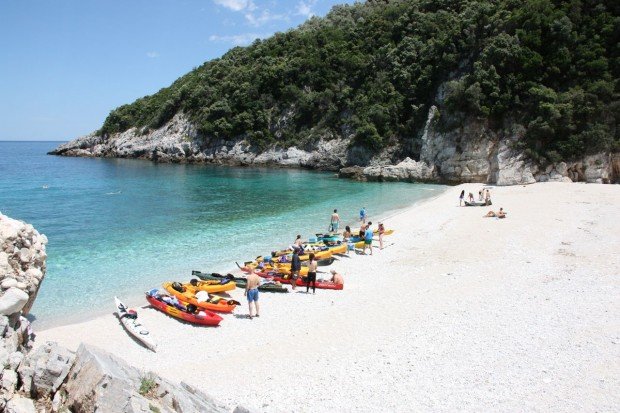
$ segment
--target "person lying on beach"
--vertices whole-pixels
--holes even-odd
[[[334,270],[331,270],[332,277],[330,281],[336,284],[342,285],[344,282],[342,275]]]
[[[496,213],[492,210],[482,217],[490,217],[505,218],[506,216],[506,212],[501,207],[498,213]]]

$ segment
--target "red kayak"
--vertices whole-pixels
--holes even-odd
[[[157,297],[157,295],[154,296],[147,292],[146,297],[147,301],[155,308],[173,317],[195,324],[214,326],[218,326],[222,319],[220,316],[208,310],[200,309],[201,311],[195,314],[190,313],[185,310],[181,310],[163,301]]]
[[[256,274],[263,278],[270,279],[275,282],[279,282],[285,284],[291,284],[291,280],[283,278],[277,274],[270,272],[263,271],[261,272],[256,272]],[[320,281],[316,280],[316,288],[320,289],[343,290],[343,284],[337,284],[330,281]],[[296,285],[300,287],[305,287],[307,284],[301,277],[296,280]]]

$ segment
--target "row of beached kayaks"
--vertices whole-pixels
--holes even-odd
[[[230,274],[206,273],[192,270],[192,279],[189,283],[165,282],[162,286],[163,290],[155,288],[145,293],[148,303],[154,308],[170,316],[189,323],[206,326],[218,326],[223,318],[216,313],[232,313],[240,303],[228,296],[218,295],[239,288],[246,289],[247,279]],[[239,266],[246,273],[255,273],[266,280],[258,288],[260,292],[289,293],[284,284],[291,284],[291,268],[292,250],[286,249],[273,252],[268,256],[260,256]],[[320,266],[331,265],[335,259],[333,254],[344,254],[350,247],[361,248],[364,241],[354,236],[349,243],[342,242],[337,235],[324,235],[317,234],[317,238],[303,244],[304,252],[299,257],[302,262],[301,277],[296,280],[296,286],[306,286],[304,278],[308,272],[307,261],[313,252]],[[127,307],[115,296],[116,310],[121,323],[129,334],[150,350],[156,351],[156,344],[150,333],[138,320],[137,312]],[[342,290],[344,285],[318,279],[315,288],[323,289]],[[387,235],[391,234],[393,229],[383,233]]]

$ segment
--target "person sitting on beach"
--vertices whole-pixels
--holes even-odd
[[[344,281],[342,275],[334,270],[331,270],[332,277],[330,281],[336,284],[343,285],[344,283]]]

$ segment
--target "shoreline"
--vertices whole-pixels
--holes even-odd
[[[181,323],[150,308],[139,309],[141,319],[159,343],[158,353],[152,353],[133,342],[110,313],[94,320],[38,332],[37,346],[50,339],[75,350],[81,340],[102,347],[146,371],[153,370],[172,380],[184,380],[228,404],[238,403],[263,411],[328,411],[348,409],[358,411],[467,410],[513,411],[518,410],[594,411],[613,410],[620,402],[616,389],[620,386],[618,331],[620,308],[620,260],[614,252],[620,250],[620,225],[617,221],[620,192],[618,186],[550,184],[492,188],[493,207],[457,207],[460,190],[476,192],[482,184],[463,184],[409,207],[386,219],[386,226],[397,231],[385,239],[389,246],[383,251],[374,250],[373,256],[354,255],[337,260],[332,267],[345,275],[344,291],[317,290],[317,294],[261,294],[261,319],[250,320],[238,317],[247,313],[247,304],[239,288],[230,295],[242,302],[235,315],[225,315],[220,328],[200,328]],[[508,219],[482,218],[488,209],[506,209]],[[303,377],[295,370],[296,364],[304,368]]]
[[[86,316],[82,314],[77,315],[69,314],[62,314],[55,316],[51,319],[40,322],[42,328],[39,328],[36,317],[36,312],[34,315],[33,327],[36,332],[40,332],[65,326],[86,323],[108,315],[110,311],[102,309],[95,309]],[[424,189],[428,191],[439,191],[440,193],[434,196],[417,201],[410,205],[394,209],[390,209],[378,214],[375,222],[375,226],[382,220],[391,218],[406,213],[409,209],[414,208],[423,203],[428,202],[434,199],[450,189],[449,185],[431,189]],[[126,295],[115,294],[125,303],[138,303],[139,309],[150,306],[144,299],[144,292]],[[236,266],[232,265],[226,270],[222,270],[221,273],[242,274]],[[191,277],[191,273],[177,275],[180,281],[188,281]],[[253,255],[249,253],[246,258],[235,260],[239,262],[250,259]],[[354,228],[359,225],[359,220],[354,223],[349,223],[344,225],[350,225]],[[195,268],[195,270],[203,271],[205,268]],[[171,279],[163,279],[162,282],[168,281]],[[157,285],[161,288],[161,282]],[[332,267],[323,267],[328,269]],[[291,239],[295,238],[292,235]],[[283,245],[278,247],[285,247]]]

